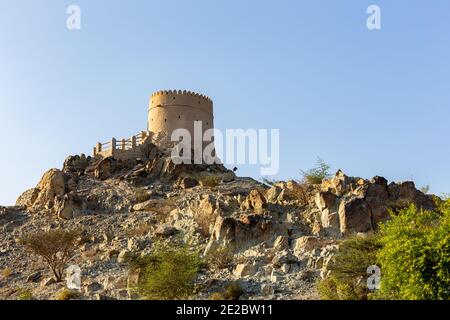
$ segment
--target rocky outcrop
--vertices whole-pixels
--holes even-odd
[[[256,190],[252,190],[245,200],[243,202],[240,208],[244,211],[251,211],[259,214],[263,213],[266,208],[267,208],[267,202],[263,192],[261,190],[255,189]]]
[[[326,234],[336,236],[339,234],[345,235],[362,232],[363,233],[373,231],[377,229],[380,222],[383,222],[389,219],[391,210],[396,211],[414,203],[417,207],[427,209],[433,209],[435,206],[432,196],[426,195],[416,189],[413,182],[392,183],[388,185],[387,179],[380,177],[375,177],[369,181],[360,178],[348,177],[342,171],[338,171],[335,176],[322,182],[321,189],[316,195],[315,200],[316,206],[320,210],[322,226]]]
[[[35,200],[31,205],[31,210],[53,209],[57,197],[62,197],[65,193],[65,180],[63,172],[57,169],[51,169],[45,173],[36,188],[37,190],[37,195]]]

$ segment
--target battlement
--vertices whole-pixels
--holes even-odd
[[[169,96],[173,98],[175,96],[190,96],[195,98],[196,99],[202,99],[212,104],[212,101],[208,96],[194,92],[185,90],[161,90],[155,92],[151,95],[151,99],[152,98],[160,96]]]
[[[212,114],[213,112],[213,104],[212,100],[208,97],[204,95],[197,93],[189,91],[183,90],[161,90],[163,91],[158,91],[152,94],[149,104],[149,113],[153,108],[158,108],[181,107],[192,108],[200,110]]]

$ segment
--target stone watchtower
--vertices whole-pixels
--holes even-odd
[[[194,121],[202,121],[202,136],[205,131],[214,127],[213,122],[213,103],[211,99],[203,95],[189,91],[173,90],[168,91],[160,91],[153,93],[150,99],[149,105],[147,130],[156,135],[162,134],[170,139],[172,133],[175,129],[182,128],[187,129],[191,134],[192,139],[194,139]]]

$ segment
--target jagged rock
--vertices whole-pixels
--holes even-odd
[[[336,211],[330,212],[330,210],[328,209],[324,209],[321,213],[321,221],[323,228],[327,229],[330,232],[334,232],[335,236],[339,229],[339,219],[338,212]]]
[[[267,202],[263,194],[260,190],[256,189],[252,190],[248,196],[244,201],[241,206],[242,210],[246,211],[250,210],[256,213],[262,213],[267,206]]]
[[[91,294],[95,292],[99,291],[103,289],[103,285],[97,282],[91,282],[93,283],[89,283],[85,288],[85,292],[88,294]]]
[[[191,177],[187,177],[180,179],[179,184],[178,184],[180,188],[185,189],[189,189],[194,187],[198,185],[199,184],[197,180]]]
[[[373,230],[372,221],[372,217],[371,210],[368,204],[364,199],[360,198],[350,197],[352,198],[345,199],[341,201],[339,209],[339,213],[340,231],[344,235],[361,232],[368,232]]]
[[[325,244],[329,243],[329,241],[313,236],[304,236],[297,238],[294,242],[294,255],[299,256],[306,252],[322,247]]]
[[[365,180],[360,178],[354,177],[347,177],[342,170],[338,170],[335,175],[330,179],[324,179],[321,185],[322,191],[330,191],[339,197],[343,196],[345,194],[353,191],[356,187],[365,183]]]
[[[173,235],[177,233],[178,231],[177,229],[171,226],[167,225],[159,225],[156,229],[154,234],[165,237]]]
[[[144,202],[136,204],[132,208],[133,211],[146,211],[155,212],[168,213],[173,210],[175,206],[170,200],[164,199],[151,199]]]
[[[246,263],[242,263],[244,264],[239,264],[237,265],[235,270],[234,273],[236,277],[240,278],[254,275],[257,271],[257,266],[254,264]]]
[[[39,194],[39,189],[35,188],[31,188],[20,195],[17,200],[16,203],[17,206],[23,206],[27,208],[32,206],[36,199]]]
[[[117,160],[112,157],[106,157],[97,163],[94,168],[94,174],[95,178],[102,180],[108,179],[115,171],[117,167]]]
[[[278,271],[274,269],[273,269],[271,274],[270,277],[271,282],[276,283],[282,282],[285,277],[283,274]]]
[[[38,185],[36,189],[40,191],[39,192],[32,206],[36,210],[48,209],[52,209],[54,205],[56,197],[60,197],[64,196],[65,192],[65,181],[63,172],[57,169],[51,169],[44,174]]]
[[[236,178],[236,176],[234,172],[232,171],[228,171],[222,175],[222,182],[224,183],[228,183],[234,181]]]
[[[266,194],[267,198],[267,201],[274,203],[278,201],[278,198],[281,192],[282,192],[282,188],[278,186],[273,186],[267,190]]]
[[[86,204],[81,197],[79,197],[73,194],[65,194],[61,200],[57,199],[54,208],[56,213],[59,218],[63,219],[68,220],[79,217],[83,215],[83,211],[86,210]]]
[[[315,198],[315,202],[318,208],[322,211],[325,209],[329,209],[330,211],[334,211],[336,207],[338,197],[334,194],[332,192],[326,191],[324,192],[319,192],[317,193]]]
[[[289,237],[285,236],[278,236],[275,241],[274,244],[274,249],[279,251],[287,249],[289,246]]]
[[[285,250],[286,251],[278,252],[276,253],[272,260],[272,264],[277,268],[281,268],[282,265],[287,264],[298,263],[298,261],[297,257],[296,257],[289,252]]]
[[[268,296],[272,296],[275,292],[275,286],[270,284],[262,284],[261,287],[261,293],[264,295]]]
[[[87,157],[83,154],[79,155],[71,156],[69,156],[64,162],[62,171],[65,173],[70,173],[83,174],[87,167],[88,167],[91,160],[91,157]]]

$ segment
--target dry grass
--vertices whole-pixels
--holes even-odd
[[[148,191],[144,189],[136,189],[134,193],[135,193],[135,197],[138,203],[141,203],[146,201],[150,199],[151,197]]]
[[[63,289],[57,293],[56,298],[56,300],[61,300],[65,301],[75,299],[79,297],[80,297],[80,293],[77,291],[65,288]]]
[[[233,263],[234,257],[233,253],[231,249],[227,247],[219,247],[212,250],[207,254],[206,259],[207,264],[210,269],[214,271],[224,269],[228,267]]]
[[[201,186],[204,187],[212,189],[218,186],[222,180],[221,177],[215,176],[198,176],[196,178]]]
[[[11,269],[7,268],[6,268],[2,270],[2,275],[3,279],[5,279],[9,278],[12,274],[13,273]]]

